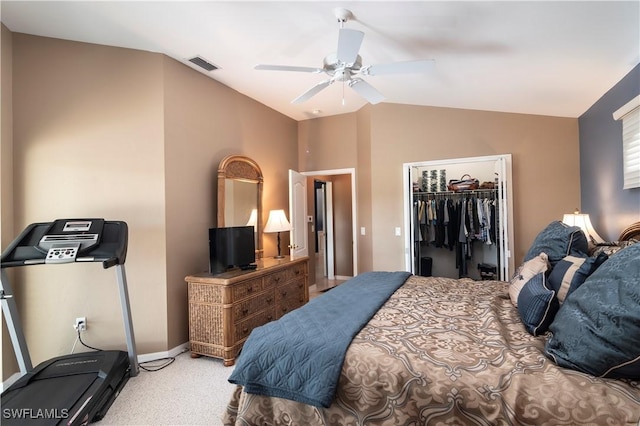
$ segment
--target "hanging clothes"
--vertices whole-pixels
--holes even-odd
[[[474,242],[480,242],[486,245],[493,245],[497,244],[496,230],[498,226],[498,219],[496,215],[496,192],[491,190],[458,193],[448,192],[420,193],[414,196],[414,220],[421,225],[416,226],[416,234],[413,239],[419,244],[425,244],[430,247],[447,249],[456,253],[455,265],[459,272],[459,277],[468,277],[468,261],[473,258]]]

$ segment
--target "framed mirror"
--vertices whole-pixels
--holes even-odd
[[[260,168],[255,161],[245,156],[237,155],[231,155],[222,159],[218,168],[218,194],[217,221],[218,227],[244,226],[254,226],[255,232],[256,259],[262,258],[263,249],[262,240],[262,196],[263,176]]]

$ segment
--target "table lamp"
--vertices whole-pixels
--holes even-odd
[[[290,230],[291,226],[286,217],[284,210],[280,209],[276,210],[271,210],[264,231],[266,233],[272,233],[277,232],[277,249],[278,255],[273,258],[280,259],[285,257],[281,255],[280,240],[280,232],[285,232]]]

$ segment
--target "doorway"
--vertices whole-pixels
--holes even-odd
[[[314,179],[314,225],[313,230],[315,237],[315,271],[316,283],[324,279],[329,280],[335,280],[335,264],[334,260],[335,252],[333,233],[334,225],[333,227],[334,216],[332,186],[332,182],[318,179]]]
[[[313,238],[314,242],[310,242],[310,256],[312,261],[310,266],[314,269],[314,273],[309,275],[311,279],[316,277],[313,255],[315,254],[315,234],[317,216],[314,209],[316,194],[315,181],[320,181],[325,183],[332,182],[329,186],[325,185],[325,195],[324,200],[330,199],[332,203],[330,210],[333,214],[323,215],[322,227],[325,232],[329,226],[328,220],[334,219],[331,228],[334,232],[334,254],[333,259],[335,263],[335,282],[341,282],[358,274],[357,261],[358,257],[357,242],[357,237],[355,233],[357,216],[355,178],[355,169],[349,168],[347,169],[340,169],[304,172],[300,173],[309,179],[308,188],[314,187],[314,191],[309,191],[308,198],[309,211],[314,213],[312,217],[298,208],[292,210],[290,214],[293,218],[298,215],[303,214],[309,226],[308,231],[309,238]],[[327,186],[333,189],[331,198],[327,194]],[[324,201],[324,211],[328,206],[328,201]]]

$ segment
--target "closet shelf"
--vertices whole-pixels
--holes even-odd
[[[424,192],[426,191],[414,191],[412,195],[455,195],[460,194],[458,195],[478,194],[485,193],[489,192],[494,193],[499,189],[495,188],[493,189],[479,189],[473,190],[457,191],[438,191],[434,192],[430,191]]]

